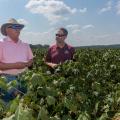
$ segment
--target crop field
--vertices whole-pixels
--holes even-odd
[[[27,93],[20,97],[19,95],[13,100],[6,104],[0,98],[0,119],[7,120],[120,120],[120,49],[89,49],[76,49],[76,53],[75,53],[73,61],[67,61],[63,64],[57,65],[59,66],[54,69],[49,68],[44,62],[44,57],[47,49],[33,49],[34,55],[35,56],[33,66],[25,73],[21,75],[21,80],[24,85],[27,86]],[[8,84],[5,83],[5,78],[1,77],[0,80],[0,88],[7,90],[15,85],[16,82],[14,81]]]

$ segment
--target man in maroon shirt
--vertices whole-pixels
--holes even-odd
[[[68,32],[65,28],[60,28],[56,34],[56,44],[51,46],[48,50],[45,60],[46,64],[51,67],[53,68],[57,66],[57,65],[66,61],[67,60],[72,60],[73,58],[74,52],[75,54],[75,49],[71,46],[65,43],[65,39],[67,38]]]

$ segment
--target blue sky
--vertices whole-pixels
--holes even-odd
[[[97,45],[119,44],[120,44],[120,0],[11,0],[0,0],[0,25],[7,22],[9,18],[13,18],[17,19],[21,23],[25,24],[25,28],[22,30],[21,35],[21,39],[26,42],[28,43],[35,44],[43,44],[41,45],[47,44],[52,45],[55,41],[55,34],[58,28],[60,27],[64,27],[68,29],[69,33],[68,37],[66,40],[66,42],[75,46]],[[0,38],[3,38],[5,36],[0,35]]]

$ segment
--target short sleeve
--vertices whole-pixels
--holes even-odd
[[[0,63],[3,59],[3,46],[1,41],[0,44]]]
[[[28,46],[28,60],[33,59],[33,57],[34,57],[31,49],[29,45]]]
[[[75,53],[75,48],[73,46],[71,49],[71,52],[72,60]]]
[[[45,57],[45,62],[51,62],[51,49],[49,48]]]

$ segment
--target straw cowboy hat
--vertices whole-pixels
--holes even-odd
[[[7,36],[6,32],[6,28],[12,25],[18,25],[22,28],[21,29],[25,26],[22,24],[18,23],[18,21],[16,19],[12,18],[10,19],[9,19],[7,23],[3,24],[1,27],[1,33],[5,36]]]

